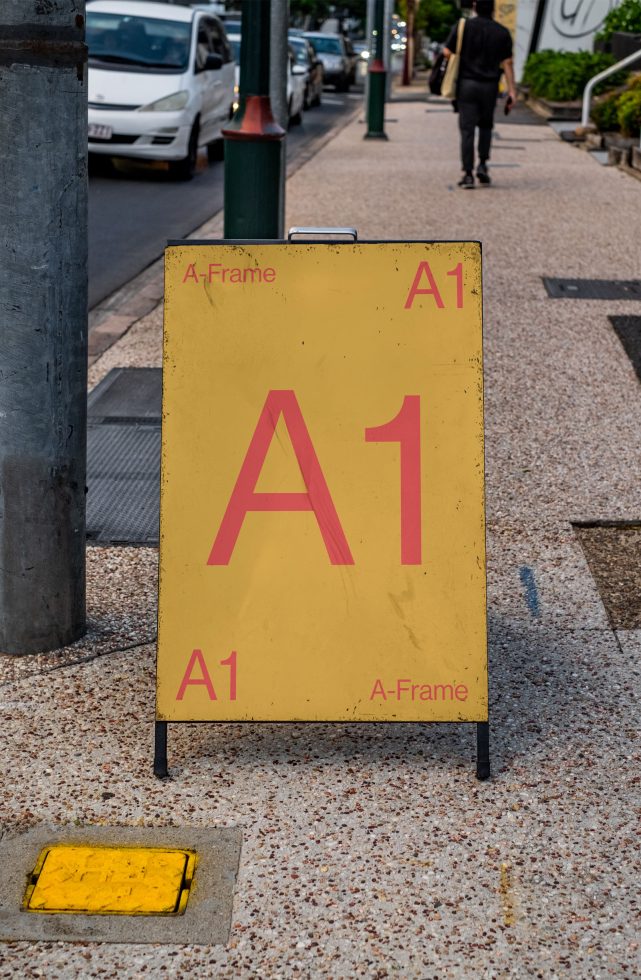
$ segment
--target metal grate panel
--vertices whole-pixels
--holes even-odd
[[[630,280],[566,279],[543,277],[543,282],[549,296],[553,298],[564,298],[610,300],[641,300],[641,280]]]
[[[640,381],[641,381],[641,316],[622,316],[610,316],[609,319],[623,347],[631,362]]]
[[[88,456],[87,537],[95,543],[157,544],[159,539],[159,512],[161,432],[158,425],[101,424],[88,426]]]
[[[161,418],[162,386],[162,370],[158,368],[116,368],[111,371],[90,394],[88,400],[88,411],[91,422],[101,419],[112,421],[120,421],[129,423],[133,421],[151,420],[159,423]]]

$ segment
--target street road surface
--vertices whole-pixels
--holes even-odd
[[[168,239],[179,239],[189,234],[223,207],[223,162],[210,163],[188,183],[171,180],[163,165],[160,169],[124,160],[114,169],[107,158],[90,158],[89,203],[89,304],[91,308],[140,272],[161,255]],[[309,144],[330,131],[362,98],[362,94],[353,89],[348,95],[325,91],[322,106],[304,112],[302,124],[289,130],[287,136],[287,154],[290,161],[309,148]]]

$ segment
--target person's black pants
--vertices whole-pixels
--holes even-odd
[[[498,85],[494,82],[484,82],[460,78],[457,97],[461,138],[461,151],[462,167],[465,172],[472,172],[474,168],[474,148],[475,128],[479,129],[478,146],[479,161],[484,164],[489,158],[490,152],[494,113],[498,92]]]

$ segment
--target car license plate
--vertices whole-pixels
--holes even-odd
[[[111,126],[90,123],[88,126],[88,137],[99,140],[111,140],[113,131]]]

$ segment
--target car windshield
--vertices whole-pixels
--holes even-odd
[[[289,41],[291,47],[294,53],[295,59],[297,63],[302,65],[307,66],[309,62],[309,58],[308,49],[306,43],[296,38],[290,38]]]
[[[95,12],[88,12],[86,36],[90,61],[106,64],[134,65],[143,67],[186,70],[189,62],[191,31],[190,23],[135,16]]]
[[[321,53],[342,55],[342,51],[340,39],[336,38],[315,36],[311,40],[316,52]]]

